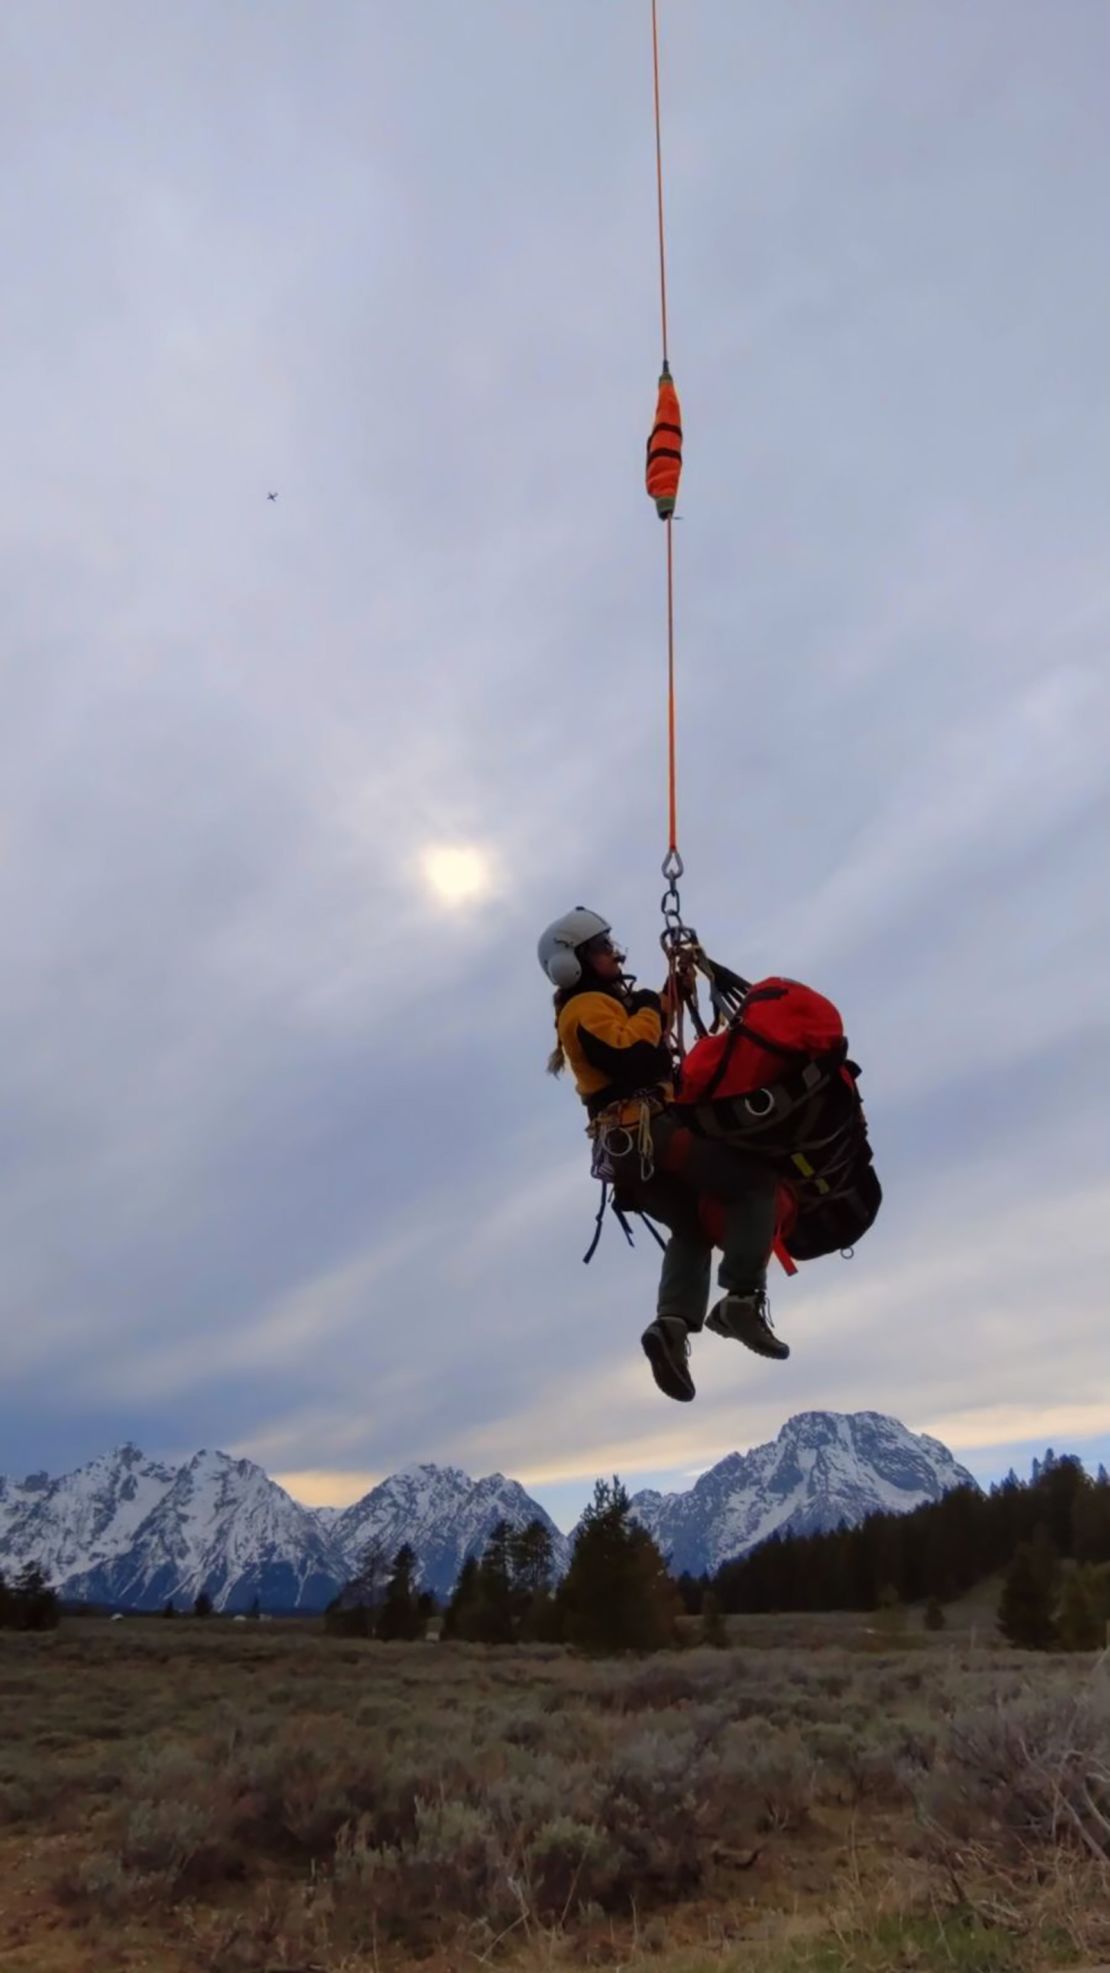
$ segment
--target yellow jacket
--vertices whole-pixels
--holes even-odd
[[[667,1102],[673,1101],[673,1064],[664,1039],[664,1021],[660,996],[646,989],[620,995],[589,989],[573,994],[559,1013],[558,1035],[575,1079],[578,1093],[593,1118],[622,1099],[633,1099],[646,1090],[656,1092]],[[638,1111],[637,1101],[622,1102],[617,1116],[621,1123],[635,1121]]]

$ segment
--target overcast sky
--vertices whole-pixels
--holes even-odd
[[[399,1465],[426,1458],[519,1475],[565,1520],[599,1471],[673,1484],[808,1407],[885,1410],[940,1436],[984,1474],[1037,1447],[1110,1444],[1106,1279],[1110,1265],[1110,791],[1109,9],[1103,0],[663,1],[672,357],[688,428],[678,552],[684,902],[709,947],[750,975],[782,969],[824,988],[846,1012],[887,1201],[854,1262],[824,1261],[772,1286],[786,1367],[704,1337],[694,1407],[659,1396],[637,1342],[653,1307],[656,1250],[610,1231],[591,1269],[581,1267],[595,1202],[575,1097],[543,1076],[552,1012],[534,941],[551,916],[580,901],[612,917],[642,978],[654,976],[664,830],[662,534],[641,485],[659,359],[648,0],[190,2],[10,0],[0,36],[0,1470],[65,1469],[125,1438],[171,1458],[212,1444],[257,1458],[305,1500],[342,1502]]]

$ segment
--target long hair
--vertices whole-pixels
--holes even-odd
[[[560,1015],[570,996],[571,989],[560,989],[554,996],[554,1013],[556,1036],[555,1046],[548,1058],[546,1066],[548,1075],[560,1076],[568,1064],[559,1031]]]

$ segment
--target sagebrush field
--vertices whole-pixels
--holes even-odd
[[[397,1646],[325,1638],[314,1626],[148,1620],[70,1622],[54,1635],[0,1638],[0,1964],[6,1973],[72,1973],[86,1968],[175,1973],[345,1973],[422,1962],[430,1967],[652,1965],[671,1973],[726,1967],[761,1973],[909,1968],[1030,1969],[1110,1955],[1110,1668],[1089,1658],[1028,1657],[964,1636],[881,1635],[835,1619],[741,1622],[727,1650],[696,1648],[634,1660],[591,1662],[549,1647],[497,1650],[431,1643]]]

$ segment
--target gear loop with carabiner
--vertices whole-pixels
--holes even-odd
[[[669,989],[673,1017],[672,1044],[679,1061],[685,1055],[684,1015],[688,1013],[699,1036],[705,1035],[706,1029],[697,1005],[695,970],[704,958],[696,931],[684,923],[678,884],[684,873],[683,859],[673,843],[662,865],[662,873],[668,884],[661,900],[664,929],[660,937],[660,943],[667,960]]]

